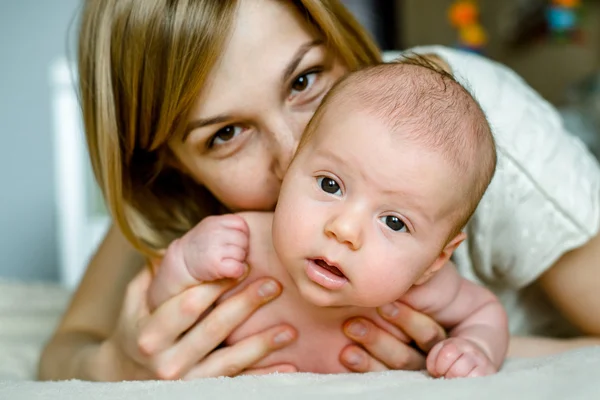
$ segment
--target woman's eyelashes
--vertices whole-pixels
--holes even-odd
[[[396,232],[408,232],[407,226],[406,225],[404,221],[400,218],[396,216],[392,215],[386,215],[388,216],[384,216],[380,217],[380,221],[384,223],[388,228]]]
[[[329,177],[323,176],[318,176],[317,179],[317,183],[323,192],[336,196],[341,196],[342,194],[341,188],[339,184],[336,180]]]
[[[316,67],[297,76],[291,84],[289,91],[290,91],[290,98],[294,99],[302,97],[301,102],[310,102],[319,95],[319,92],[313,93],[314,92],[313,88],[319,79],[319,77],[323,70],[321,67]],[[210,150],[216,147],[224,145],[236,138],[243,133],[245,128],[239,125],[227,125],[214,133],[206,143],[206,148]],[[303,98],[306,96],[310,96],[307,98]]]
[[[243,128],[239,126],[232,125],[228,125],[220,129],[212,135],[207,144],[207,148],[211,149],[216,146],[222,145],[232,140],[241,134]]]
[[[298,75],[290,85],[290,91],[289,98],[293,99],[302,95],[308,95],[313,89],[315,85],[320,78],[320,74],[323,72],[322,68],[315,68],[299,75]]]

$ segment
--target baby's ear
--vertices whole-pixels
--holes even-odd
[[[443,249],[440,254],[434,262],[423,274],[415,283],[415,285],[420,285],[425,283],[436,273],[443,267],[450,258],[455,250],[466,238],[466,233],[460,231],[453,239],[449,241]]]

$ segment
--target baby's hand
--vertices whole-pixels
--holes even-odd
[[[149,289],[149,306],[153,309],[168,299],[180,293],[189,287],[204,281],[213,281],[226,278],[240,278],[245,272],[247,267],[245,261],[247,256],[249,243],[249,229],[244,219],[237,215],[229,214],[220,216],[211,216],[206,218],[181,238],[174,241],[168,248],[165,255],[157,269],[156,275]]]
[[[436,377],[454,378],[461,377],[476,377],[488,375],[496,373],[497,369],[489,358],[481,348],[475,343],[466,339],[457,337],[453,337],[444,340],[433,347],[428,356],[426,362],[428,371],[431,376]]]

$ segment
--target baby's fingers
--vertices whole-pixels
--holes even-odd
[[[243,233],[247,236],[249,232],[249,228],[244,218],[240,217],[239,215],[233,214],[227,214],[219,216],[215,216],[212,218],[218,219],[222,226],[229,229],[233,229],[239,231]]]
[[[448,379],[466,377],[477,367],[475,360],[470,354],[463,353],[463,354],[459,356],[441,376],[443,376]],[[446,366],[441,366],[439,371],[441,372]]]
[[[467,377],[480,377],[484,376],[491,375],[497,372],[497,370],[494,365],[490,362],[489,363],[485,363],[481,365],[476,365],[476,366],[472,371],[468,373]]]

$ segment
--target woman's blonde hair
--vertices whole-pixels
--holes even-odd
[[[173,166],[173,157],[166,142],[174,136],[182,134],[190,111],[223,47],[233,23],[237,7],[237,0],[87,0],[83,10],[78,49],[78,73],[84,125],[93,170],[113,219],[126,237],[136,248],[149,257],[155,256],[175,238],[181,236],[206,216],[219,213],[220,205],[206,189]],[[379,51],[370,37],[338,0],[294,0],[294,4],[305,18],[320,31],[330,49],[336,53],[350,71],[381,61]]]

